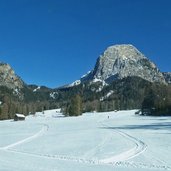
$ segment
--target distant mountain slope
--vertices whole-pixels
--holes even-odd
[[[163,74],[165,79],[167,83],[171,84],[171,72],[164,72]]]
[[[113,81],[113,80],[120,79],[127,77],[134,76],[140,77],[146,80],[151,82],[155,82],[166,83],[163,75],[156,66],[153,62],[152,62],[133,46],[128,44],[125,44],[121,45],[115,45],[107,48],[103,54],[99,57],[96,63],[95,67],[90,73],[83,77],[81,79],[82,82],[96,79],[108,82],[109,83]]]
[[[71,100],[75,95],[79,95],[82,99],[83,107],[83,112],[92,111],[107,111],[125,109],[130,109],[141,108],[143,104],[146,108],[150,104],[152,108],[157,108],[159,114],[169,114],[171,111],[171,100],[170,96],[171,90],[171,73],[161,73],[157,66],[152,62],[133,46],[124,44],[108,47],[102,55],[98,58],[94,69],[83,76],[78,80],[69,85],[67,85],[54,89],[43,86],[32,85],[28,85],[19,77],[15,73],[9,64],[0,62],[0,119],[4,119],[13,118],[15,113],[22,113],[27,114],[48,109],[63,108],[64,112],[71,104]]]
[[[14,71],[9,64],[3,63],[1,61],[0,66],[0,86],[5,86],[11,89],[14,89],[19,88],[19,89],[23,88],[24,84],[25,84],[22,80],[22,79],[17,76]]]

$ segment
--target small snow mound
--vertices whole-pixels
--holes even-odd
[[[106,99],[111,96],[114,92],[113,90],[110,90],[105,96],[100,98],[100,101],[102,101]]]
[[[91,73],[91,71],[88,71],[87,74],[84,75],[80,78],[83,78],[87,76],[87,75]]]
[[[32,91],[35,92],[41,88],[39,85],[37,88]]]
[[[98,82],[102,82],[102,80],[97,78],[95,78],[91,81],[94,83]]]
[[[51,98],[54,99],[55,99],[55,95],[58,95],[58,92],[51,92],[50,95]]]
[[[36,112],[35,116],[48,118],[52,118],[53,117],[54,118],[63,117],[65,116],[61,113],[61,109],[59,107],[59,109],[45,110],[41,112]]]
[[[76,80],[76,81],[72,83],[67,87],[71,87],[76,86],[82,83],[81,82],[80,80]]]

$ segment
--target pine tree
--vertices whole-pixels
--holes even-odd
[[[8,111],[9,109],[7,104],[5,102],[2,107],[2,109],[0,117],[1,120],[8,119]]]
[[[78,116],[82,114],[82,101],[80,95],[76,94],[78,95],[76,95],[72,97],[68,112],[69,112],[69,116]]]

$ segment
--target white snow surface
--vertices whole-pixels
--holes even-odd
[[[105,96],[100,98],[100,101],[102,101],[106,99],[111,96],[114,92],[113,90],[110,90]]]
[[[39,85],[37,88],[32,91],[35,92],[41,88]]]
[[[15,114],[17,117],[25,118],[25,115],[21,114],[17,114],[19,113]]]
[[[71,87],[76,86],[81,84],[81,81],[79,80],[77,80],[75,81],[67,86],[67,87]]]
[[[58,95],[58,92],[51,92],[50,95],[51,98],[54,99],[55,99],[55,96]]]
[[[102,82],[104,81],[98,78],[95,78],[91,81],[94,83],[98,82]]]
[[[87,76],[87,75],[91,73],[91,71],[88,71],[87,74],[86,74],[80,77],[83,78]]]
[[[137,116],[134,114],[136,110],[101,113],[87,113],[77,117],[64,117],[57,108],[56,110],[44,111],[44,115],[40,112],[33,116],[29,115],[24,122],[13,122],[12,120],[0,121],[0,171],[114,171],[156,171],[171,170],[171,117],[157,117]]]

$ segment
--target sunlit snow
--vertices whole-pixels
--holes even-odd
[[[52,110],[37,113],[34,115],[27,116],[25,121],[18,121],[16,122],[12,120],[0,121],[0,170],[5,171],[114,171],[154,171],[171,170],[171,144],[171,117],[157,117],[137,116],[134,114],[136,110],[128,111],[123,111],[103,113],[87,113],[77,117],[65,117],[60,113],[60,110]]]

